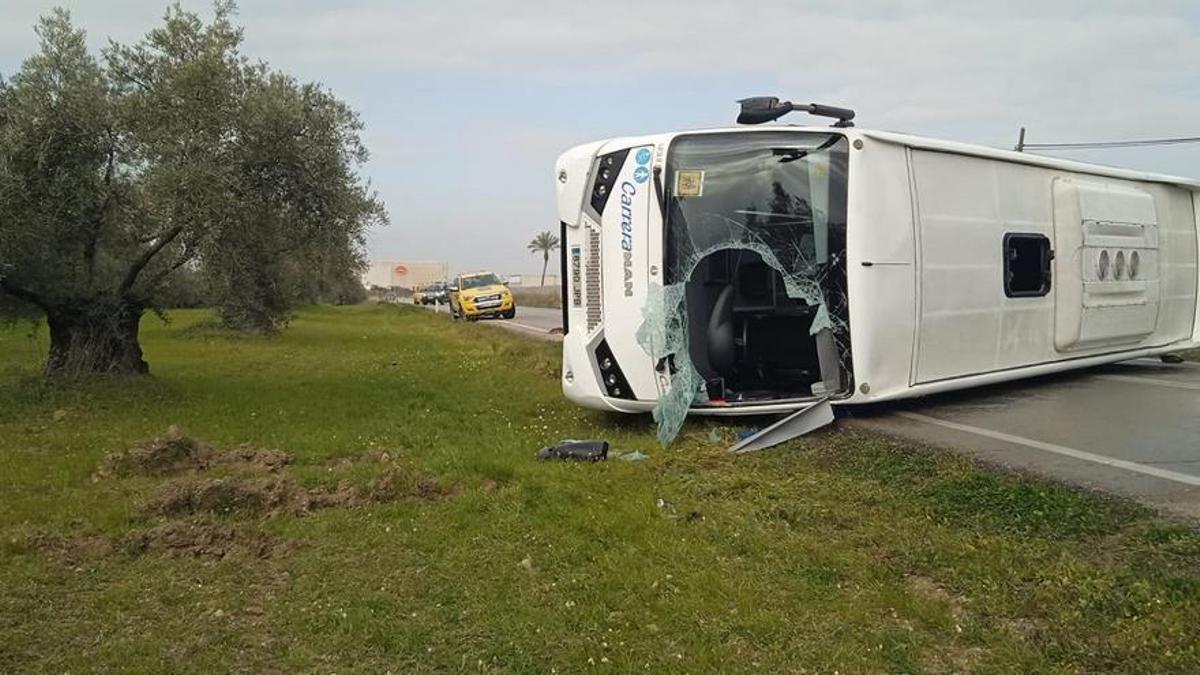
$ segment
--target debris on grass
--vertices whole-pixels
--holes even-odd
[[[626,452],[617,456],[620,460],[633,462],[636,461],[642,461],[650,458],[650,456],[638,450],[635,450],[630,452]]]
[[[555,445],[542,448],[537,454],[537,459],[542,460],[559,459],[581,461],[604,461],[607,457],[609,445],[606,440],[569,440],[562,441]]]
[[[259,448],[246,443],[227,450],[217,450],[206,444],[183,434],[177,426],[171,425],[164,435],[128,449],[108,454],[97,471],[95,477],[161,476],[192,471],[202,471],[219,465],[242,466],[269,472],[276,471],[291,462],[291,457],[281,450]]]

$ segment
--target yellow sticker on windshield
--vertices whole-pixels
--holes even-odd
[[[698,197],[702,196],[705,171],[701,170],[680,170],[676,172],[674,191],[676,197]]]

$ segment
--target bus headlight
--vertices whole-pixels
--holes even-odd
[[[626,149],[600,156],[595,170],[595,180],[592,187],[592,192],[590,200],[591,205],[597,214],[602,214],[612,189],[628,154],[630,150]]]
[[[610,348],[605,340],[601,340],[595,349],[595,359],[602,372],[601,376],[602,384],[608,396],[617,398],[634,399],[631,389],[625,377]]]

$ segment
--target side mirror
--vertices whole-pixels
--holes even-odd
[[[776,97],[752,97],[739,100],[740,111],[736,122],[740,124],[759,124],[775,120],[792,111],[794,107],[791,102],[782,102]]]

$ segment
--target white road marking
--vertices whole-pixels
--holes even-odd
[[[510,320],[504,320],[504,325],[510,325],[542,333],[549,334],[550,329],[538,327]]]
[[[1137,376],[1117,375],[1097,375],[1098,379],[1133,383],[1138,384],[1148,384],[1187,390],[1200,391],[1200,383],[1181,382],[1177,381],[1162,379]]]
[[[986,437],[1053,453],[1069,457],[1194,486],[1200,486],[1200,476],[1178,472],[1125,460],[1117,459],[1072,448],[973,426],[944,420],[912,412],[903,411],[896,413],[901,417],[942,427]]]

